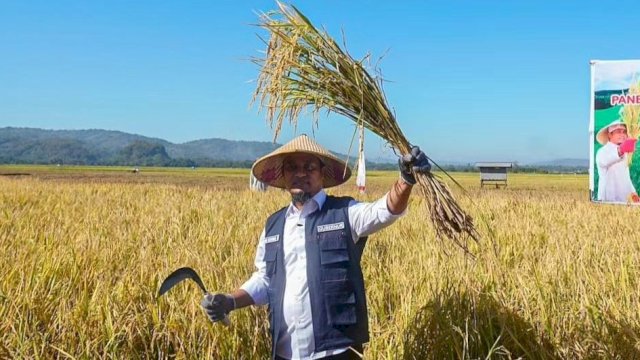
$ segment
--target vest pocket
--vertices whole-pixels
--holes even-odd
[[[345,292],[325,293],[325,303],[329,324],[333,326],[346,326],[356,324],[356,308],[355,293],[352,291],[343,291]]]
[[[269,277],[275,273],[276,264],[276,260],[278,248],[278,243],[270,243],[265,245],[265,251],[264,255],[263,260],[266,264],[266,273]]]
[[[333,267],[329,268],[323,268],[321,271],[321,280],[323,283],[328,282],[344,282],[348,281],[348,269],[343,267]]]
[[[347,241],[345,231],[330,231],[332,232],[320,233],[318,235],[318,242],[320,250],[320,255],[321,265],[327,265],[345,262],[349,263],[349,254],[346,241]]]
[[[351,281],[349,280],[348,271],[350,264],[350,256],[347,242],[348,240],[346,232],[342,231],[329,231],[318,234],[318,244],[320,252],[321,272],[321,276],[322,288],[324,292],[324,303],[329,325],[336,327],[354,325],[357,321],[356,314],[356,308],[355,293]]]

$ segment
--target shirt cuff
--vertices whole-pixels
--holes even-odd
[[[257,274],[253,274],[251,278],[244,283],[240,288],[249,294],[249,295],[253,300],[255,305],[264,305],[268,303],[268,297],[267,292],[266,285],[261,277]]]
[[[407,211],[408,207],[399,214],[392,214],[389,209],[387,204],[387,200],[389,193],[387,192],[383,197],[375,202],[375,208],[377,209],[378,217],[383,223],[395,220],[405,215]]]

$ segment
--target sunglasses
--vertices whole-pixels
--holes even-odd
[[[305,163],[300,167],[295,163],[290,162],[286,162],[283,164],[283,168],[284,172],[292,172],[294,173],[300,171],[300,170],[307,173],[311,173],[317,171],[319,171],[322,167],[322,165],[321,165],[316,162],[311,162]]]

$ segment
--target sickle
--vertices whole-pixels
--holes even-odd
[[[199,287],[202,291],[204,295],[209,294],[200,277],[195,270],[189,267],[184,267],[176,270],[169,275],[162,283],[159,290],[157,297],[158,298],[167,292],[177,284],[181,282],[186,279],[190,279],[194,281]],[[224,317],[221,322],[226,326],[230,326],[230,321],[226,313]]]
[[[205,295],[207,291],[201,279],[195,270],[191,268],[187,267],[183,267],[176,270],[169,275],[162,283],[157,297],[161,296],[172,288],[177,284],[186,279],[190,279],[197,283],[200,288]]]

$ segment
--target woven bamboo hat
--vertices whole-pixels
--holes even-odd
[[[252,172],[255,177],[262,182],[274,187],[285,188],[285,184],[283,176],[283,162],[286,157],[292,154],[298,154],[302,153],[316,156],[325,165],[322,169],[323,173],[323,187],[327,188],[339,185],[347,181],[351,175],[351,169],[342,161],[333,155],[327,150],[304,134],[295,138],[286,144],[257,160],[252,167]]]

